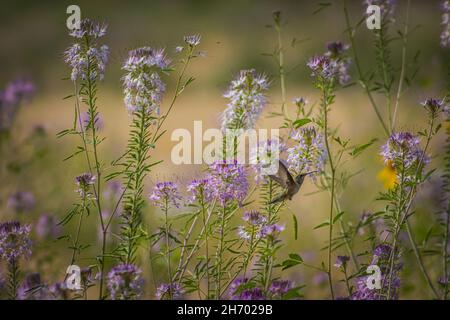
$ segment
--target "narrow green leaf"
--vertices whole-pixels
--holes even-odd
[[[305,119],[301,119],[294,121],[293,126],[297,129],[311,122],[311,120],[307,118],[303,118]]]

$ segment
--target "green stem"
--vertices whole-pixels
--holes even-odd
[[[202,191],[201,200],[202,215],[203,223],[203,228],[206,230],[205,235],[205,246],[206,264],[206,268],[207,288],[207,292],[206,299],[209,299],[210,291],[210,280],[209,259],[209,239],[208,224],[205,207],[203,193]]]
[[[223,208],[222,213],[220,219],[220,233],[219,244],[217,253],[216,264],[217,271],[216,280],[216,299],[219,300],[221,295],[221,291],[222,269],[223,251],[225,234],[226,216],[226,207],[224,204],[222,208]]]
[[[331,198],[330,202],[329,223],[329,234],[328,257],[328,273],[327,271],[332,300],[334,300],[334,292],[332,280],[332,271],[331,267],[332,263],[332,246],[333,224],[333,215],[335,196],[335,169],[332,156],[331,149],[329,143],[328,120],[328,103],[327,105],[328,97],[327,93],[328,89],[328,84],[323,90],[323,98],[324,126],[325,145],[330,166],[331,174]]]
[[[17,261],[14,259],[8,263],[9,270],[10,290],[9,294],[10,298],[10,300],[16,300],[17,298],[17,291],[19,284],[19,270]]]
[[[86,196],[87,195],[83,194],[82,205],[82,209],[80,214],[80,218],[78,223],[75,241],[74,241],[72,250],[73,250],[72,254],[71,261],[70,265],[73,265],[75,263],[76,259],[76,254],[79,250],[78,245],[79,247],[79,241],[82,225],[84,214],[87,208],[86,205]]]
[[[278,63],[280,80],[281,92],[282,104],[281,108],[285,118],[289,121],[290,120],[290,116],[287,108],[286,97],[285,73],[284,58],[284,51],[282,37],[281,26],[280,21],[276,19],[275,22],[275,28],[277,32],[278,48]]]
[[[168,199],[166,196],[165,201],[164,211],[165,219],[165,232],[166,252],[167,263],[168,269],[169,289],[169,297],[172,301],[173,295],[172,281],[171,260],[170,240],[169,238],[170,230],[168,216]]]
[[[409,25],[410,7],[410,0],[408,0],[407,3],[406,15],[406,19],[402,39],[402,52],[401,65],[401,69],[398,88],[396,96],[393,116],[391,128],[395,130],[396,121],[399,102],[402,92],[403,85],[405,76],[406,65],[407,45],[408,29]]]
[[[357,50],[356,49],[356,45],[354,35],[355,31],[354,27],[352,27],[349,14],[346,0],[344,0],[344,9],[346,24],[354,58],[355,63],[360,80],[360,82],[368,97],[371,105],[380,123],[381,124],[386,135],[389,136],[390,132],[380,112],[372,95],[368,82],[365,78],[360,62]]]

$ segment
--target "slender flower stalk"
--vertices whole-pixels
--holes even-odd
[[[173,286],[172,279],[171,252],[172,252],[170,244],[171,231],[169,219],[168,214],[170,208],[173,207],[179,208],[180,204],[179,202],[182,198],[179,193],[178,188],[176,184],[172,182],[160,182],[156,184],[156,185],[151,195],[150,196],[150,200],[154,202],[154,204],[162,209],[164,214],[164,224],[165,246],[165,256],[167,264],[167,269],[169,285],[168,290],[169,298],[172,299],[173,298],[173,294],[172,290]]]
[[[386,162],[390,160],[398,173],[398,185],[391,191],[384,195],[381,199],[389,200],[392,204],[392,214],[388,213],[387,217],[393,226],[391,247],[392,251],[390,259],[389,278],[387,279],[389,290],[392,285],[392,281],[394,269],[394,258],[397,253],[398,236],[401,229],[405,224],[410,241],[421,271],[434,295],[438,297],[437,293],[431,280],[423,264],[421,256],[413,237],[408,221],[410,209],[416,194],[417,187],[423,180],[423,172],[425,165],[430,161],[426,154],[430,141],[435,133],[435,129],[434,125],[435,115],[430,118],[430,125],[424,150],[420,149],[419,138],[407,132],[394,133],[386,144],[382,148],[382,154]],[[388,291],[388,299],[390,292]]]
[[[327,271],[330,289],[331,297],[334,301],[334,293],[332,277],[332,250],[333,228],[334,207],[336,196],[335,185],[336,187],[336,167],[334,161],[334,157],[331,150],[330,141],[333,138],[329,131],[329,109],[334,100],[334,94],[336,78],[339,77],[339,70],[336,66],[335,62],[327,55],[316,56],[309,60],[308,65],[312,71],[312,75],[315,80],[315,87],[320,90],[322,94],[321,101],[321,121],[322,123],[325,146],[330,172],[329,186],[331,199],[330,198],[329,226]]]
[[[239,76],[231,82],[229,89],[224,95],[224,97],[230,99],[227,107],[222,116],[222,129],[224,132],[228,129],[236,130],[241,129],[253,129],[267,102],[267,98],[265,94],[269,86],[268,78],[264,75],[258,75],[254,69],[250,70],[241,70]]]
[[[145,203],[142,195],[144,179],[150,169],[147,163],[152,137],[150,132],[152,125],[158,118],[159,110],[165,90],[165,86],[159,75],[168,67],[169,63],[162,49],[157,50],[149,47],[143,47],[130,51],[123,67],[126,73],[123,79],[124,85],[125,104],[132,117],[132,128],[123,166],[126,186],[124,191],[122,220],[123,226],[120,245],[118,251],[124,263],[129,264],[134,262],[138,245],[143,238],[141,227],[141,214]]]
[[[369,99],[371,105],[386,135],[389,136],[390,132],[382,115],[376,103],[371,90],[369,81],[366,77],[365,73],[362,69],[359,56],[357,51],[355,38],[356,28],[352,26],[349,12],[348,7],[347,0],[344,0],[344,11],[346,24],[346,28],[350,42],[350,45],[352,49],[353,55],[359,78],[360,83]]]
[[[30,225],[22,225],[16,221],[8,222],[0,224],[0,261],[6,261],[9,273],[9,299],[15,300],[18,296],[18,290],[20,273],[19,268],[19,260],[22,258],[29,258],[31,255],[31,242],[29,236],[31,229]]]
[[[215,256],[214,270],[215,292],[215,298],[220,300],[222,290],[224,271],[222,268],[224,264],[224,253],[228,250],[230,245],[226,238],[229,232],[229,223],[234,213],[233,207],[237,204],[241,204],[248,192],[248,184],[246,172],[244,166],[239,164],[235,161],[230,163],[218,160],[210,166],[207,178],[209,182],[207,189],[207,198],[212,199],[216,199],[220,205],[217,213],[218,217],[218,235],[217,237],[218,243]]]
[[[98,146],[101,141],[97,133],[97,123],[99,115],[96,102],[97,100],[97,82],[103,80],[105,71],[109,56],[109,50],[108,46],[99,44],[98,40],[106,34],[106,25],[99,24],[87,19],[83,19],[80,24],[80,28],[73,31],[69,34],[76,40],[74,44],[65,51],[65,62],[72,68],[71,79],[74,83],[76,103],[74,125],[74,131],[81,136],[83,143],[82,149],[85,153],[88,167],[91,175],[95,172],[97,184],[94,188],[94,192],[97,210],[104,237],[101,254],[99,261],[101,273],[103,275],[104,267],[106,236],[105,224],[103,220],[101,205],[101,183],[102,179],[101,166],[98,153]],[[79,102],[80,100],[88,106],[89,125],[83,124]],[[103,292],[103,276],[100,277],[100,290],[99,294],[101,299]],[[92,144],[93,161],[88,149],[88,144]],[[91,134],[89,141],[86,132],[90,128]],[[76,132],[76,124],[78,120],[80,132]],[[79,81],[80,87],[77,86]]]
[[[137,300],[142,296],[143,292],[144,281],[142,277],[142,272],[139,268],[134,265],[130,264],[120,264],[111,269],[112,270],[108,273],[107,280],[107,285],[110,297],[113,300]]]
[[[407,45],[409,28],[410,6],[410,0],[408,0],[407,3],[406,15],[406,19],[402,36],[402,50],[401,65],[401,69],[399,77],[399,81],[396,95],[395,100],[395,105],[392,118],[392,122],[391,126],[393,130],[395,130],[399,104],[400,99],[403,92],[403,86],[405,77],[407,57]]]
[[[277,37],[278,45],[277,49],[278,59],[278,67],[280,80],[281,96],[281,109],[284,116],[287,121],[291,120],[287,106],[286,99],[287,101],[286,94],[285,74],[284,55],[284,50],[282,36],[281,11],[273,12],[273,18],[275,25],[275,29],[277,33]]]

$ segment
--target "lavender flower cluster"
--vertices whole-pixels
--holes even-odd
[[[345,85],[350,81],[349,68],[351,60],[345,53],[349,47],[341,42],[329,42],[327,45],[327,51],[322,55],[318,55],[314,56],[307,62],[307,66],[311,69],[313,77],[323,81],[323,80],[330,81],[337,79],[340,85]]]
[[[31,227],[28,225],[22,225],[16,221],[0,223],[0,259],[8,262],[9,263],[15,263],[20,258],[29,258],[31,255],[31,244],[30,235]]]
[[[282,299],[284,295],[288,293],[293,287],[293,283],[288,280],[275,280],[271,282],[269,287],[267,291],[264,290],[258,287],[247,278],[240,277],[234,280],[229,287],[228,294],[231,300],[257,300],[278,299]]]
[[[266,216],[256,210],[251,210],[244,213],[243,220],[248,223],[246,226],[242,226],[242,225],[238,227],[238,234],[241,239],[246,240],[250,240],[255,241],[261,239],[266,238],[274,240],[278,238],[279,234],[285,229],[285,227],[276,223],[269,224]]]
[[[88,19],[85,19],[80,22],[80,28],[72,31],[69,34],[76,39],[75,43],[66,50],[64,56],[64,60],[71,68],[71,80],[75,81],[79,79],[86,81],[87,80],[103,80],[106,67],[109,57],[109,47],[106,45],[98,45],[98,39],[103,37],[106,33],[107,26],[103,24],[98,24]]]
[[[164,208],[168,208],[172,206],[178,208],[180,207],[180,201],[182,197],[179,192],[177,184],[173,182],[158,182],[155,186],[152,193],[149,198],[152,201],[159,207]]]
[[[224,95],[224,97],[230,100],[222,116],[222,130],[231,129],[253,129],[267,102],[266,92],[269,87],[269,82],[266,76],[261,74],[259,76],[254,69],[249,70],[242,70],[237,78],[231,82],[231,84],[228,90]]]
[[[294,146],[287,149],[287,162],[289,170],[297,174],[312,171],[322,171],[324,167],[326,159],[326,152],[323,135],[317,132],[315,128],[311,127],[298,130],[292,132],[290,137],[297,143]]]
[[[352,300],[386,300],[389,296],[389,299],[394,300],[398,299],[398,294],[400,286],[400,272],[403,266],[403,265],[399,260],[399,256],[398,252],[393,253],[391,245],[381,244],[376,247],[373,252],[373,257],[370,265],[377,265],[381,269],[380,281],[381,289],[371,288],[367,285],[368,280],[368,276],[362,276],[357,279],[357,284],[355,293],[349,298]],[[390,265],[389,261],[394,253],[394,263],[392,272],[390,275]]]
[[[259,183],[267,181],[269,172],[273,172],[272,168],[273,169],[278,166],[279,156],[281,152],[285,149],[284,144],[279,141],[279,139],[271,139],[261,142],[259,142],[257,146],[250,151],[250,162],[255,173],[255,181]]]
[[[172,285],[168,284],[162,284],[157,288],[156,297],[157,299],[162,300],[168,299],[171,297],[175,300],[181,299],[183,297],[184,291],[181,286],[177,283],[173,283]]]
[[[0,130],[8,130],[11,126],[16,116],[18,111],[21,104],[29,101],[35,92],[35,87],[32,82],[27,80],[18,79],[11,82],[2,90],[0,90]]]
[[[207,177],[208,182],[207,195],[208,199],[217,199],[220,204],[224,206],[231,201],[236,201],[240,203],[243,201],[247,194],[249,185],[248,183],[247,174],[244,165],[238,164],[236,160],[229,162],[223,160],[219,160],[210,165]]]
[[[420,170],[420,166],[422,167],[430,161],[429,157],[425,154],[420,145],[420,141],[419,137],[409,132],[394,132],[389,138],[386,144],[382,146],[381,154],[386,164],[391,164],[397,172],[397,175],[403,175],[403,179],[407,180],[416,175],[416,170]]]
[[[127,108],[130,113],[143,110],[148,114],[155,112],[159,114],[159,108],[162,101],[165,90],[165,85],[160,76],[161,72],[168,68],[170,62],[166,57],[163,49],[155,49],[148,47],[144,47],[129,51],[128,57],[125,62],[122,69],[127,72],[123,78],[124,92],[125,97],[124,101]]]
[[[82,198],[88,198],[93,196],[91,189],[94,184],[96,180],[96,176],[91,174],[92,173],[85,173],[81,175],[80,175],[75,178],[76,183],[78,187],[77,191]]]
[[[383,19],[388,19],[392,21],[394,17],[395,10],[396,4],[396,0],[365,0],[364,2],[365,6],[367,6],[376,5],[380,7],[381,14]]]
[[[114,300],[134,300],[139,299],[142,295],[143,291],[144,281],[142,277],[142,272],[139,268],[134,265],[130,264],[120,264],[111,269],[112,270],[108,273],[107,280],[107,284],[111,299]]]

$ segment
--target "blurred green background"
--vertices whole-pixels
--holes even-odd
[[[202,35],[201,50],[206,51],[206,56],[195,60],[187,72],[197,79],[183,94],[166,125],[168,132],[159,142],[154,158],[165,161],[149,176],[146,194],[155,181],[162,179],[174,179],[181,185],[200,175],[203,167],[186,165],[176,166],[170,162],[170,150],[176,143],[170,141],[170,134],[174,128],[186,128],[193,131],[193,120],[203,120],[203,128],[218,127],[219,117],[227,102],[222,96],[229,82],[240,69],[253,68],[270,76],[272,81],[267,112],[279,110],[280,94],[276,60],[266,55],[274,51],[277,39],[274,29],[266,26],[272,23],[272,12],[280,9],[284,23],[282,36],[286,47],[287,87],[288,100],[302,95],[312,103],[317,101],[318,96],[311,83],[305,61],[314,54],[324,52],[326,41],[341,40],[348,43],[341,1],[332,1],[332,5],[317,13],[319,1],[205,1],[27,1],[2,1],[0,15],[0,88],[17,76],[30,77],[36,83],[37,93],[31,104],[23,106],[14,129],[14,140],[17,145],[2,159],[18,168],[2,175],[0,220],[17,219],[34,224],[41,213],[47,212],[62,218],[76,199],[74,177],[86,170],[82,158],[63,162],[64,158],[73,151],[78,142],[75,138],[56,139],[56,133],[71,126],[73,114],[73,100],[62,100],[74,90],[71,82],[61,80],[71,74],[61,55],[71,43],[65,24],[67,18],[66,9],[69,4],[79,4],[83,16],[106,22],[109,26],[104,42],[110,46],[111,56],[104,83],[99,86],[99,108],[104,124],[101,134],[107,138],[100,148],[102,162],[107,165],[125,150],[129,119],[122,100],[121,65],[129,49],[146,45],[165,48],[169,57],[174,55],[174,48],[182,43],[184,35],[198,33]],[[360,86],[356,85],[339,91],[331,114],[333,126],[340,126],[341,135],[349,138],[357,145],[375,138],[379,141],[349,166],[352,171],[362,170],[342,194],[341,201],[348,221],[356,223],[364,210],[377,211],[383,204],[374,200],[383,186],[376,176],[383,166],[378,152],[384,138],[382,130]],[[439,48],[440,18],[439,1],[416,1],[412,2],[411,21],[413,32],[408,47],[408,55],[410,59],[419,52],[420,69],[415,81],[400,102],[399,128],[416,131],[426,127],[426,116],[418,103],[430,96],[443,96],[449,53]],[[279,254],[280,262],[290,252],[300,252],[309,263],[318,265],[324,256],[321,250],[326,240],[326,229],[312,230],[326,218],[329,199],[326,194],[306,195],[316,190],[314,184],[308,183],[283,214],[283,220],[287,227],[283,237],[287,245]],[[33,258],[24,269],[31,271],[40,271],[47,282],[62,280],[70,253],[64,240],[56,241],[35,241]],[[430,298],[429,293],[419,275],[416,263],[409,252],[405,257],[403,298]],[[318,284],[314,271],[301,267],[289,271],[290,278],[307,285],[303,292],[307,298],[327,298],[326,286]],[[32,191],[36,199],[36,207],[29,213],[18,215],[7,208],[6,199],[13,191]],[[364,27],[359,28],[356,36],[364,70],[368,71],[374,66],[373,39],[371,32]],[[414,223],[419,243],[433,222],[433,206],[429,197],[423,196]],[[98,252],[96,216],[92,213],[83,232],[83,242],[94,245],[83,253],[85,265],[93,264],[91,257]],[[432,150],[432,167],[442,165],[439,155],[444,139],[442,135],[435,140]],[[364,10],[362,1],[349,1],[353,23],[361,20]],[[393,34],[402,27],[406,1],[398,1]],[[145,215],[151,229],[159,224],[160,212],[148,206]],[[394,40],[392,58],[395,67],[400,68],[400,42]],[[260,119],[259,128],[276,128],[281,124],[274,119]],[[292,213],[299,219],[299,240],[293,240]],[[165,79],[168,84],[168,98],[173,93],[175,76]],[[149,287],[154,286],[148,267],[144,269]],[[46,135],[36,135],[36,127],[45,129]],[[357,249],[366,248],[361,236]],[[63,233],[74,232],[70,225]],[[352,77],[357,78],[353,65]],[[366,263],[371,257],[361,257]],[[339,290],[344,295],[343,285]],[[167,106],[167,98],[162,108]]]

